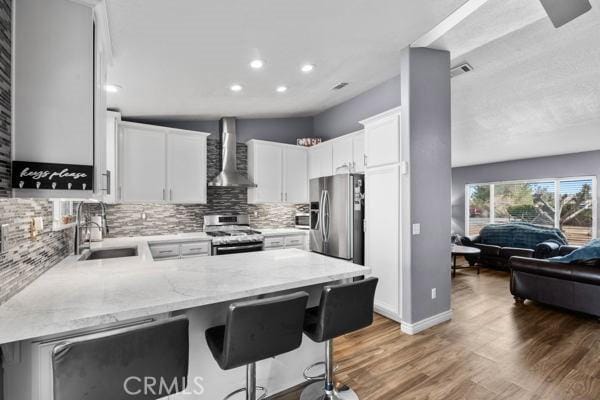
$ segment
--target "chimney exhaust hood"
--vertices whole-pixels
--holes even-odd
[[[238,172],[236,163],[237,153],[236,146],[237,142],[236,121],[235,117],[226,117],[219,120],[219,125],[220,137],[222,149],[221,157],[222,165],[221,172],[207,184],[211,187],[246,187],[250,188],[258,186]]]

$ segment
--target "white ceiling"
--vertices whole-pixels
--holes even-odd
[[[114,50],[114,64],[109,71],[109,80],[124,87],[120,93],[109,96],[109,106],[118,108],[127,116],[216,118],[225,115],[244,117],[266,117],[312,115],[344,101],[398,74],[400,50],[437,24],[467,0],[306,0],[302,1],[282,0],[108,0],[109,21]],[[265,59],[265,68],[260,71],[251,70],[247,64],[254,58]],[[316,64],[313,74],[302,74],[298,68],[305,62]],[[232,93],[228,88],[233,82],[244,85],[243,93]],[[341,91],[331,91],[332,86],[345,81],[351,84]],[[275,93],[275,87],[282,84],[290,87],[286,94]]]
[[[591,11],[559,29],[553,28],[538,0],[490,0],[441,39],[434,43],[434,47],[451,50],[453,65],[466,60],[474,67],[474,71],[452,79],[452,142],[453,166],[459,166],[600,149],[600,0],[592,0],[593,7]]]

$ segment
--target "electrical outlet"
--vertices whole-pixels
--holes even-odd
[[[432,288],[431,291],[431,297],[432,299],[436,299],[437,295],[437,293],[436,288]]]
[[[421,227],[419,223],[416,223],[412,225],[412,234],[415,235],[420,235],[421,231]]]

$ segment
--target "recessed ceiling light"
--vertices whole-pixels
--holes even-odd
[[[256,69],[260,69],[264,66],[264,62],[262,60],[258,59],[254,60],[250,63],[251,68]]]
[[[115,93],[119,92],[122,88],[121,86],[113,84],[106,84],[104,87],[105,91],[109,93]]]
[[[282,93],[286,92],[288,88],[286,86],[282,85],[280,87],[279,85],[276,89],[277,92]]]
[[[305,73],[308,73],[314,70],[314,65],[312,64],[306,64],[301,67],[301,71]]]
[[[242,91],[243,87],[242,86],[238,84],[233,84],[235,85],[230,86],[230,90],[234,92],[238,92]]]

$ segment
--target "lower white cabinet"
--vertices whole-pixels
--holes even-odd
[[[308,203],[308,157],[306,148],[299,146],[256,140],[252,140],[247,143],[248,147],[248,171],[249,177],[258,187],[248,189],[248,203]]]
[[[293,234],[295,235],[275,236],[266,236],[264,239],[264,245],[263,249],[266,251],[273,250],[277,250],[287,248],[295,248],[303,250],[308,250],[308,245],[307,234]]]
[[[397,164],[389,167],[374,169],[367,169],[365,180],[365,219],[366,223],[365,236],[365,265],[372,269],[372,275],[378,277],[379,281],[375,297],[375,307],[377,311],[391,318],[399,320],[400,316],[400,240],[400,194],[399,190],[400,168]]]
[[[162,260],[175,259],[191,257],[210,256],[211,252],[211,241],[191,241],[179,242],[165,241],[163,242],[150,242],[148,243],[153,259],[157,261]]]
[[[119,127],[119,143],[118,147],[119,171],[118,176],[119,180],[118,201],[127,202],[141,202],[206,203],[207,169],[207,149],[206,138],[209,133],[186,131],[143,124],[127,122],[120,122]]]

